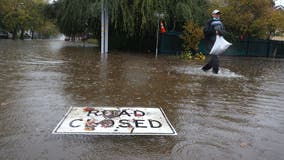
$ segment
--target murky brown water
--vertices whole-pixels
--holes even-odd
[[[284,59],[247,58],[233,57],[221,57],[221,72],[218,76],[201,72],[200,68],[203,62],[186,62],[174,57],[161,56],[156,59],[149,54],[112,53],[104,57],[94,48],[85,48],[60,41],[20,41],[0,40],[0,159],[19,160],[58,159],[79,160],[109,159],[120,160],[128,159],[135,160],[205,160],[209,159],[224,160],[254,159],[261,160],[281,160],[284,156]],[[123,106],[162,107],[178,133],[178,136],[95,136],[73,135],[51,135],[52,131],[70,106],[87,106]]]

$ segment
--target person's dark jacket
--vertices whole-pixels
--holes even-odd
[[[225,34],[225,29],[223,23],[219,20],[221,19],[213,19],[209,21],[206,26],[204,30],[204,32],[205,38],[206,38],[214,43],[216,39],[216,31],[218,31],[218,35],[224,36]]]

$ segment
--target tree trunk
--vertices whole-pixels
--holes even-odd
[[[31,38],[33,41],[34,37],[34,30],[32,30],[31,33]]]
[[[74,42],[75,42],[75,35],[72,35],[71,37],[71,41]]]
[[[15,28],[12,33],[12,39],[15,40],[17,35],[17,32]]]
[[[20,38],[22,40],[24,40],[24,31],[25,30],[21,29]]]

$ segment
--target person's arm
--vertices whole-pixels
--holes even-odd
[[[205,37],[209,37],[215,34],[215,32],[211,26],[211,22],[213,21],[208,21],[204,29],[204,33]]]
[[[226,32],[222,23],[218,23],[220,24],[214,26],[214,29],[217,35],[224,36]]]

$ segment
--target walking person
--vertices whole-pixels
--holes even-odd
[[[217,35],[222,36],[225,34],[225,29],[223,24],[220,19],[221,13],[220,11],[216,9],[212,13],[212,18],[207,24],[204,30],[205,37],[208,43],[208,47],[211,49],[214,44],[216,40],[216,37]],[[218,55],[213,53],[213,54],[210,55],[210,58],[206,65],[205,64],[202,68],[203,71],[207,71],[213,68],[213,73],[218,74],[219,70],[219,60]]]

